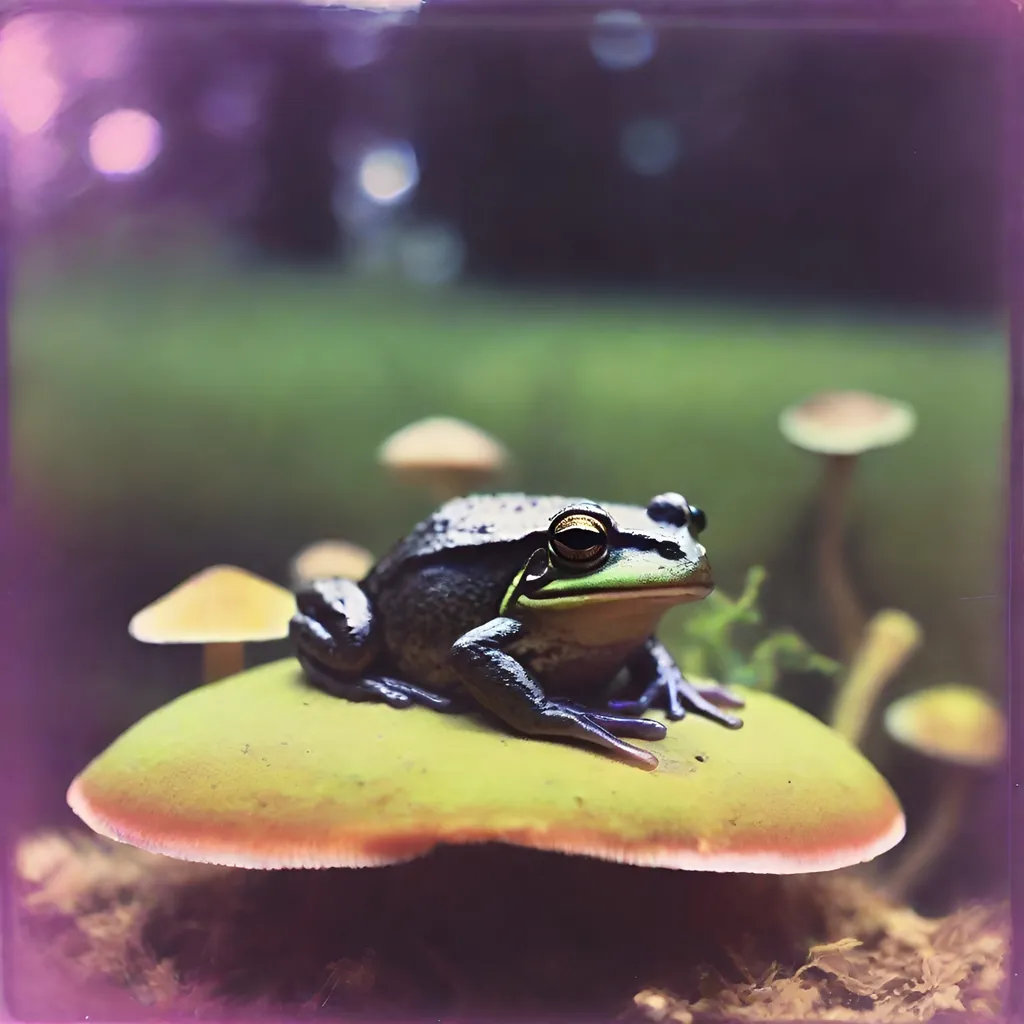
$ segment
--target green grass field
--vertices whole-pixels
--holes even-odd
[[[509,486],[639,502],[662,490],[680,490],[707,509],[711,525],[706,540],[723,587],[737,587],[748,564],[774,559],[814,490],[819,462],[785,444],[775,422],[783,406],[822,387],[863,387],[914,403],[921,420],[910,442],[864,459],[854,513],[875,600],[905,608],[923,620],[946,675],[988,673],[1001,653],[993,648],[1000,566],[1005,357],[998,326],[842,319],[836,315],[700,308],[650,300],[457,289],[434,292],[356,281],[340,273],[280,272],[239,266],[216,258],[113,257],[109,254],[59,265],[29,260],[17,283],[13,319],[16,468],[20,494],[65,537],[122,547],[133,557],[174,549],[188,572],[215,551],[266,550],[258,569],[279,568],[296,544],[323,536],[342,536],[381,551],[431,506],[429,500],[386,479],[373,460],[376,446],[390,431],[423,414],[461,415],[502,437],[517,458]]]

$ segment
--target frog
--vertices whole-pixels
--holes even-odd
[[[699,540],[707,525],[706,514],[675,491],[655,495],[645,506],[598,502],[588,499],[511,493],[470,495],[449,500],[412,529],[359,581],[341,578],[314,580],[298,590],[288,636],[307,683],[322,691],[352,701],[378,701],[398,710],[420,705],[442,713],[477,712],[514,735],[586,746],[647,771],[658,768],[658,756],[628,739],[655,741],[667,736],[666,722],[645,715],[657,709],[672,723],[692,712],[731,730],[742,727],[742,720],[729,712],[745,705],[735,693],[711,681],[690,682],[655,632],[669,608],[706,598],[715,586],[705,546]]]

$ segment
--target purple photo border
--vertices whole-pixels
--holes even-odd
[[[1009,381],[1006,470],[1005,599],[1006,617],[1005,696],[1009,735],[1009,781],[1006,805],[1009,876],[1012,931],[1007,1019],[1018,1020],[1024,1015],[1024,957],[1017,937],[1024,934],[1024,719],[1024,547],[1024,38],[1020,26],[1024,13],[1018,8],[1007,26],[1004,73],[1005,153],[1004,157],[1003,196],[1006,253],[1004,263],[1006,277],[1004,289],[1009,309],[1008,353]]]
[[[425,0],[417,16],[436,26],[470,22],[546,26],[578,22],[581,16],[601,6],[627,6],[669,23],[740,28],[777,28],[887,33],[958,34],[991,37],[1004,65],[1003,109],[992,114],[1004,120],[1004,226],[1009,379],[1005,505],[1006,706],[1009,725],[1009,780],[1006,805],[1011,916],[1014,936],[1024,935],[1024,578],[1024,0],[637,0],[599,4],[594,0]],[[10,866],[19,807],[24,805],[24,766],[31,725],[19,696],[28,664],[19,621],[27,614],[16,599],[31,582],[28,554],[19,551],[13,516],[12,395],[9,322],[11,282],[16,258],[8,190],[8,156],[5,132],[0,128],[0,489],[0,851],[4,859],[0,879],[0,1021],[16,1021],[3,995],[11,965],[7,939],[12,933],[12,890]],[[56,0],[13,4],[0,14],[0,25],[25,13],[69,11],[151,13],[192,17],[291,17],[299,7],[305,16],[331,17],[332,10],[273,0],[97,0],[93,3]],[[1009,993],[1002,1020],[1024,1021],[1024,953],[1014,941],[1008,967]],[[951,495],[951,501],[969,501],[971,496]]]

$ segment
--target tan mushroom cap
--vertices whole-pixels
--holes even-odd
[[[308,685],[294,659],[284,659],[192,691],[136,723],[78,775],[67,793],[71,807],[95,832],[143,849],[182,859],[252,868],[357,867],[399,862],[425,854],[439,844],[506,843],[627,863],[679,869],[782,874],[830,870],[873,859],[899,842],[905,832],[902,809],[887,782],[862,754],[813,716],[771,694],[749,692],[743,730],[728,730],[695,715],[671,724],[661,742],[635,741],[658,755],[659,768],[644,772],[589,748],[511,735],[472,715],[442,715],[419,706],[403,710],[334,698]]]
[[[325,540],[307,546],[296,555],[291,564],[291,576],[296,583],[305,583],[320,579],[343,578],[357,581],[363,579],[374,564],[374,557],[369,551],[357,545],[342,540]]]
[[[900,443],[912,434],[916,427],[916,413],[909,404],[857,390],[838,390],[822,392],[784,410],[779,417],[779,430],[789,442],[804,450],[827,455],[858,455],[867,451]]]
[[[893,739],[907,747],[937,760],[970,767],[989,767],[999,763],[1004,757],[1006,746],[1006,724],[1004,715],[995,702],[976,688],[955,684],[947,684],[929,688],[897,700],[887,708],[884,718],[885,729]]]
[[[295,598],[292,592],[242,568],[229,565],[217,565],[199,572],[135,615],[129,625],[129,633],[140,642],[159,644],[208,644],[268,641],[287,637],[290,618],[296,613]]]
[[[411,471],[447,470],[485,474],[498,471],[506,465],[508,456],[505,447],[489,434],[464,421],[449,417],[429,417],[408,425],[390,436],[380,447],[378,457],[380,463],[396,471]]]

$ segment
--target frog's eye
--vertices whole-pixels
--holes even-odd
[[[579,514],[568,514],[552,525],[550,543],[553,554],[574,568],[585,569],[593,568],[606,558],[608,551],[608,536],[604,524],[594,516]]]
[[[706,529],[707,523],[705,514],[701,509],[689,504],[683,496],[675,492],[669,492],[653,497],[647,507],[647,515],[656,522],[669,524],[681,528],[686,527],[695,538]]]
[[[702,509],[692,505],[689,508],[690,517],[689,522],[689,528],[692,535],[696,537],[707,529],[707,520],[706,515]]]

